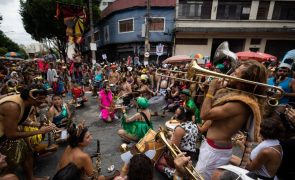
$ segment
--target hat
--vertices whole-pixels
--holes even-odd
[[[129,66],[127,68],[128,71],[132,71],[133,68]]]
[[[139,108],[144,109],[146,109],[149,105],[149,103],[147,99],[143,97],[138,97],[137,99],[137,103],[139,107]]]
[[[149,77],[145,74],[142,74],[140,77],[141,80],[147,80],[148,78]]]
[[[218,64],[217,63],[216,68],[222,70],[224,69],[224,65],[222,64]]]
[[[147,71],[148,70],[144,68],[143,70],[142,68],[142,73],[146,73]]]
[[[114,64],[109,67],[112,69],[116,69],[117,68],[116,64]]]
[[[286,59],[284,59],[280,64],[278,68],[288,68],[290,71],[292,68],[294,60],[290,58]]]
[[[179,93],[184,94],[188,96],[190,96],[190,92],[189,89],[184,89]]]

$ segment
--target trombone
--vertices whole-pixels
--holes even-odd
[[[156,71],[156,75],[164,77],[168,77],[174,79],[184,81],[186,81],[199,84],[204,84],[204,82],[194,81],[196,80],[191,80],[194,76],[198,77],[199,76],[204,76],[212,78],[216,78],[221,79],[225,81],[233,80],[248,84],[255,85],[252,92],[247,92],[245,93],[249,93],[255,96],[268,99],[268,104],[271,106],[277,106],[278,104],[278,100],[282,98],[285,94],[284,90],[279,87],[274,86],[258,82],[256,82],[224,74],[208,70],[203,68],[199,66],[195,60],[190,64],[188,71],[186,72],[168,70],[171,72],[185,74],[187,78],[179,78],[168,76],[170,75],[164,75],[157,72],[162,71],[164,70],[160,69]],[[254,93],[259,86],[264,87],[268,89],[266,95],[262,95],[260,94]],[[240,90],[236,89],[228,88],[229,89],[235,91],[245,92],[245,91]]]
[[[170,145],[170,143],[168,142],[166,137],[167,133],[168,132],[164,131],[160,126],[160,130],[156,135],[156,139],[160,139],[167,147],[171,153],[174,159],[177,155],[181,153],[181,150],[174,144]],[[190,177],[190,179],[199,180],[204,180],[204,179],[191,164],[189,164],[185,166],[185,170],[186,170]]]

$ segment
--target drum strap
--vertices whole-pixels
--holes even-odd
[[[148,119],[145,113],[144,112],[140,112],[140,113],[144,118],[149,127],[151,127],[150,121]]]

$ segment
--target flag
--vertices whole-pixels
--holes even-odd
[[[64,23],[66,26],[66,34],[68,37],[68,41],[72,43],[74,42],[79,44],[80,43],[82,42],[82,37],[85,29],[86,17],[85,9],[81,6],[66,5],[57,3],[56,18],[63,18]]]

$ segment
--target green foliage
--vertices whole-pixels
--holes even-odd
[[[0,47],[0,56],[1,56],[5,55],[8,51],[7,48],[3,47]]]
[[[67,39],[66,36],[66,27],[62,19],[55,19],[56,11],[56,1],[52,0],[20,0],[20,12],[24,26],[25,30],[31,35],[34,40],[40,41],[44,39],[53,39],[57,40],[57,46],[61,53],[66,59],[66,54],[65,52]],[[87,0],[59,0],[60,3],[68,4],[73,5],[78,5],[87,7]],[[93,9],[94,17],[99,17],[99,11],[98,5],[94,5]],[[93,18],[98,20],[100,18]]]
[[[31,34],[32,38],[38,41],[40,41],[46,38],[51,39],[57,37],[57,38],[61,38],[65,36],[65,27],[63,24],[63,22],[58,20],[54,17],[56,12],[56,2],[52,0],[29,0],[23,1],[25,0],[20,0],[21,7],[20,12],[25,30],[30,34]]]
[[[21,48],[14,42],[9,38],[0,30],[0,56],[2,56],[6,54],[8,52],[17,52],[21,54],[21,58],[27,59],[26,58],[28,57],[24,49]]]

